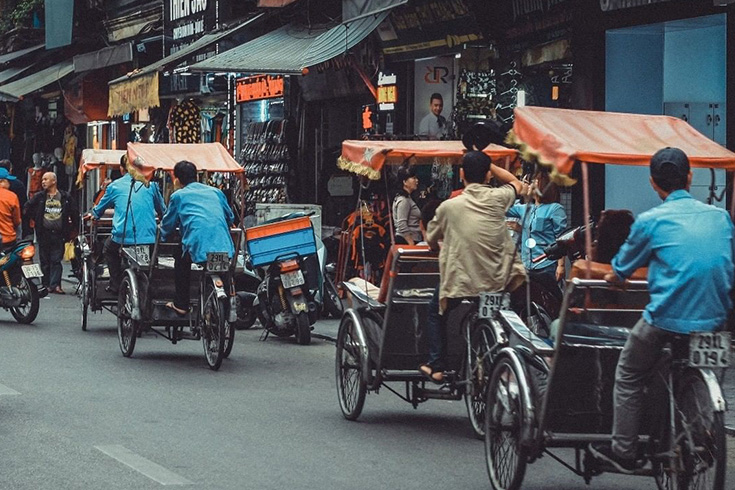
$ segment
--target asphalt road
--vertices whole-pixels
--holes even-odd
[[[416,410],[386,391],[368,397],[360,422],[348,422],[341,417],[334,386],[334,344],[317,338],[310,346],[297,346],[292,340],[271,338],[260,343],[260,330],[238,332],[234,351],[218,373],[207,369],[200,342],[185,341],[175,345],[149,335],[139,339],[132,359],[123,358],[118,349],[114,317],[107,313],[92,315],[88,332],[80,330],[77,299],[69,295],[42,300],[40,316],[33,326],[16,325],[8,313],[0,310],[0,489],[149,489],[167,486],[208,489],[488,489],[489,484],[484,466],[483,444],[471,437],[463,402],[430,401]],[[594,480],[590,487],[548,457],[528,467],[524,489],[654,489],[653,480],[607,475]],[[731,474],[735,474],[735,447],[731,447]]]

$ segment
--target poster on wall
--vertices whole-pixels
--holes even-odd
[[[414,117],[414,133],[425,136],[429,139],[446,139],[452,136],[449,117],[452,112],[454,103],[454,71],[455,57],[437,57],[429,59],[416,61],[414,78],[415,82]],[[441,99],[432,96],[436,94],[440,95]]]

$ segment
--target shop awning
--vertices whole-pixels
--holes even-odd
[[[94,52],[78,55],[73,57],[74,67],[76,73],[93,70],[132,61],[133,57],[132,43],[128,42],[119,45],[107,47]]]
[[[19,50],[2,55],[0,55],[0,65],[14,60],[23,56],[37,51],[45,47],[45,44],[40,44],[35,46]]]
[[[0,72],[0,83],[4,82],[19,75],[33,67],[35,65],[31,65],[27,66],[8,68]]]
[[[149,180],[156,170],[172,171],[176,163],[183,160],[187,160],[195,164],[199,171],[238,173],[244,173],[244,169],[232,157],[221,143],[182,144],[167,144],[127,143],[127,153],[129,161],[128,169],[135,178]]]
[[[188,46],[150,65],[109,82],[110,87],[109,116],[120,115],[151,107],[156,107],[160,105],[158,97],[158,73],[166,68],[179,64],[188,57],[228,36],[232,35],[261,18],[267,14],[261,13],[244,22],[228,29],[213,33],[206,34]]]
[[[735,169],[735,154],[700,133],[683,120],[668,116],[573,110],[537,107],[523,107],[515,109],[515,122],[510,138],[520,146],[522,154],[526,159],[536,158],[541,164],[553,165],[556,172],[569,175],[576,161],[625,165],[648,166],[652,155],[660,149],[669,146],[681,148],[688,156],[692,167]]]
[[[345,24],[341,24],[328,30],[317,30],[290,24],[208,59],[190,66],[191,71],[209,72],[260,73],[294,75],[301,75],[305,68],[327,61],[352,48],[363,40],[390,14],[388,10],[375,15],[362,18]]]
[[[31,93],[59,80],[73,72],[73,60],[67,60],[65,61],[15,81],[0,86],[0,101],[15,101],[26,95]]]
[[[337,162],[338,168],[368,177],[373,180],[378,180],[381,176],[380,171],[385,164],[396,165],[403,163],[407,158],[415,158],[418,164],[433,164],[435,158],[441,158],[446,159],[448,164],[460,164],[461,158],[467,150],[461,141],[379,141],[347,140],[342,143],[342,153]],[[483,152],[495,160],[517,155],[517,150],[491,144]]]

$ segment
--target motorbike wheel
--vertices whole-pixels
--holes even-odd
[[[226,321],[225,324],[225,332],[224,339],[225,343],[224,352],[224,358],[228,358],[232,350],[234,343],[235,334],[236,326]]]
[[[308,314],[304,312],[297,314],[296,321],[297,319],[296,337],[298,344],[303,345],[309,345],[311,342],[311,327],[309,321]]]
[[[82,274],[80,288],[81,316],[81,327],[83,331],[87,331],[88,321],[88,313],[90,301],[91,285],[87,261],[83,259],[82,264]]]
[[[216,292],[211,284],[207,284],[204,296],[205,300],[201,319],[200,317],[202,336],[202,341],[205,353],[205,357],[210,369],[215,370],[219,369],[224,358],[225,340],[225,325],[226,321],[225,316],[226,308],[225,299],[218,298]]]
[[[35,320],[39,311],[40,299],[37,287],[33,282],[22,276],[18,286],[18,289],[27,297],[27,301],[23,306],[13,307],[10,308],[10,312],[17,322],[24,324],[30,324]]]
[[[326,277],[324,282],[323,305],[325,312],[334,318],[341,318],[344,311],[344,309],[336,287],[330,277]]]
[[[133,301],[132,289],[129,277],[125,276],[120,287],[118,298],[118,319],[117,317],[119,346],[124,357],[131,357],[134,350],[137,336],[140,329],[140,322],[132,319]]]
[[[258,313],[255,308],[251,308],[244,317],[238,315],[236,322],[234,324],[234,328],[238,330],[245,330],[250,329],[258,318]]]

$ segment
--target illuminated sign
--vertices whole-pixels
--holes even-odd
[[[372,119],[373,113],[369,105],[364,105],[362,113],[362,126],[364,131],[368,131],[373,128],[373,124]]]
[[[281,97],[284,95],[284,80],[283,76],[262,75],[257,75],[236,80],[236,101],[239,103]]]
[[[377,98],[378,107],[380,111],[391,111],[395,109],[395,104],[398,100],[397,77],[392,74],[386,74],[381,72],[378,79]]]

